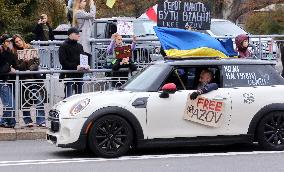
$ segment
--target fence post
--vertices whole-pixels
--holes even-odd
[[[261,37],[259,35],[259,56],[261,60],[262,58],[263,53],[262,55],[262,53],[263,49],[262,51],[262,46]]]
[[[54,84],[55,86],[54,81],[54,74],[53,69],[50,69],[50,84],[49,84],[50,86],[49,91],[50,89],[50,99],[48,100],[50,100],[49,104],[50,108],[54,105],[54,94],[55,88]]]
[[[92,56],[91,63],[90,67],[93,69],[98,69],[99,60],[98,55],[99,53],[97,51],[97,45],[95,39],[93,39],[91,40],[92,46]],[[94,65],[95,63],[95,67]]]
[[[94,47],[95,41],[94,43],[93,39],[90,40],[91,46],[91,56],[92,54],[90,61],[91,62],[90,67],[92,69],[97,68],[98,65],[97,64],[96,49],[95,45]],[[95,62],[96,64],[94,67]]]
[[[55,52],[55,48],[56,44],[52,41],[49,41],[49,45],[50,57],[49,55],[50,63],[50,68],[54,68],[55,66],[54,62],[55,60],[54,61],[55,54],[54,56]]]
[[[18,127],[20,127],[20,114],[19,116],[20,108],[20,101],[19,97],[21,96],[20,87],[19,75],[16,71],[15,89],[15,96],[14,94],[15,98],[15,119],[17,124],[18,122]]]

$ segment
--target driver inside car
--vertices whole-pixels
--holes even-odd
[[[195,91],[190,95],[190,99],[193,100],[195,100],[199,95],[207,93],[211,91],[216,90],[218,89],[218,85],[212,81],[214,77],[213,72],[207,69],[203,69],[200,74],[198,86],[197,84],[197,91]]]

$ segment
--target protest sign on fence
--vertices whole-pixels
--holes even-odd
[[[35,58],[39,58],[39,54],[38,49],[25,49],[23,50],[17,50],[18,59],[24,59],[29,60]]]
[[[204,97],[199,96],[196,100],[192,100],[190,99],[190,95],[189,93],[187,103],[184,112],[184,119],[208,126],[213,127],[219,127],[222,125],[224,117],[223,113],[224,103],[221,101],[211,100]]]
[[[133,22],[125,21],[121,20],[123,21],[117,21],[117,33],[121,35],[134,35],[134,33]]]
[[[117,59],[121,59],[129,57],[130,59],[132,56],[131,46],[129,45],[125,45],[127,46],[116,47],[114,51],[115,51],[115,56]]]
[[[165,27],[178,28],[185,29],[189,27],[193,29],[202,30],[208,30],[210,29],[211,19],[211,8],[209,4],[204,2],[193,1],[191,2],[187,1],[175,0],[159,0],[158,3],[157,14],[158,22],[158,26],[161,27]]]

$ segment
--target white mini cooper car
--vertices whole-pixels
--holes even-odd
[[[49,113],[49,130],[47,134],[47,140],[59,147],[81,149],[90,149],[97,155],[103,157],[117,157],[125,154],[129,149],[150,146],[157,146],[161,147],[220,144],[247,143],[258,142],[265,150],[284,150],[284,81],[274,69],[274,64],[268,61],[232,59],[216,59],[172,60],[157,61],[146,68],[123,86],[119,90],[89,93],[72,96],[56,104]],[[200,73],[205,68],[211,70],[214,74],[214,82],[218,84],[219,89],[198,96],[194,101],[189,98],[192,92],[196,90]]]

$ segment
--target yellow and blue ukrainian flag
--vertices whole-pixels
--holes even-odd
[[[209,35],[197,32],[180,29],[174,28],[158,27],[154,27],[156,34],[160,41],[161,45],[165,52],[167,56],[180,58],[187,57],[216,57],[227,58],[231,56],[235,56],[236,54],[234,51],[232,46],[227,46],[230,50],[228,51],[225,45],[233,41],[223,42],[221,43],[220,41],[214,38]]]

